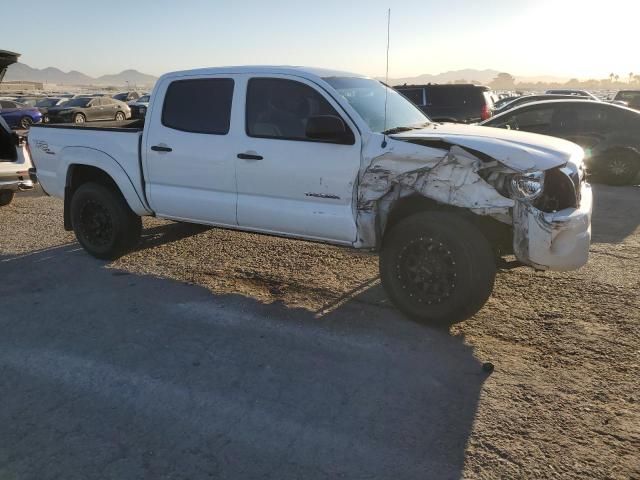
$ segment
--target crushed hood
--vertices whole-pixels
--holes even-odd
[[[537,170],[546,170],[564,165],[571,161],[575,163],[581,162],[584,155],[582,148],[571,142],[553,137],[531,133],[489,127],[473,126],[461,124],[433,124],[428,127],[392,135],[394,139],[406,141],[444,142],[477,151],[487,155],[516,171],[522,172]]]

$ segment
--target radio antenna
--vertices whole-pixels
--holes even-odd
[[[383,140],[381,147],[386,149],[387,143],[386,136],[387,124],[387,113],[388,93],[389,63],[389,57],[390,35],[390,20],[391,10],[389,7],[388,11],[387,26],[387,38],[386,61],[385,88],[384,118]]]

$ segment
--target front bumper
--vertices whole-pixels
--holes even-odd
[[[582,183],[581,188],[580,205],[576,208],[568,208],[552,213],[546,213],[526,203],[516,202],[514,209],[514,251],[518,260],[535,268],[543,270],[566,271],[578,269],[587,263],[591,237],[591,220],[593,201],[592,189],[588,183]]]

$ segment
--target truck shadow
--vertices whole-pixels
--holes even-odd
[[[600,184],[593,184],[594,202],[592,221],[592,242],[614,244],[623,242],[627,237],[634,233],[640,224],[640,186],[611,186]]]
[[[237,295],[216,295],[203,288],[165,279],[114,270],[70,244],[19,256],[0,256],[0,329],[0,368],[2,372],[0,422],[0,478],[166,478],[176,476],[187,478],[459,478],[463,476],[464,456],[486,375],[464,339],[405,320],[394,311],[371,304],[369,297],[377,287],[368,285],[317,313],[270,304]],[[185,234],[184,224],[154,230],[142,245]]]

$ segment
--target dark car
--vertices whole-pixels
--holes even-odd
[[[32,124],[41,122],[43,117],[41,113],[37,108],[24,105],[14,101],[6,100],[0,100],[0,115],[11,128],[15,128],[28,129]]]
[[[134,102],[128,103],[131,110],[131,118],[138,119],[145,118],[149,105],[150,99],[150,95],[149,94],[141,96]]]
[[[50,108],[58,107],[64,105],[70,99],[61,97],[45,97],[47,98],[42,98],[37,101],[34,106],[39,109],[43,116],[43,122],[49,122],[48,112]]]
[[[576,99],[576,95],[554,94],[540,94],[538,95],[527,95],[519,97],[508,103],[504,104],[493,113],[497,115],[511,109],[528,103],[551,100],[567,100]],[[597,101],[597,99],[588,97],[582,98],[585,100]]]
[[[139,92],[135,91],[130,91],[128,92],[123,92],[113,95],[112,98],[123,102],[129,102],[134,101],[141,97],[143,95]]]
[[[545,94],[563,95],[567,95],[579,97],[585,97],[589,99],[596,100],[600,100],[596,96],[589,92],[585,90],[569,89],[552,89],[546,91]]]
[[[505,128],[543,134],[567,139],[583,147],[585,151],[585,162],[590,174],[608,183],[618,185],[634,183],[640,171],[640,112],[627,108],[602,102],[575,100],[559,100],[531,103],[508,111],[482,123],[483,126]]]
[[[640,90],[620,90],[611,101],[616,102],[622,102],[630,108],[640,110]]]
[[[491,90],[487,87],[468,84],[430,84],[426,85],[406,85],[394,87],[428,115],[432,120],[442,122],[473,123],[488,119],[492,115],[493,107],[493,100],[491,96]]]
[[[48,109],[48,115],[50,123],[84,123],[89,121],[106,120],[112,120],[121,121],[130,117],[130,109],[126,104],[108,97],[91,97],[87,98],[75,98],[70,100],[61,106]]]

